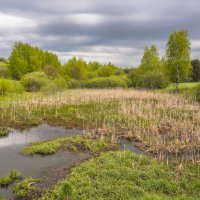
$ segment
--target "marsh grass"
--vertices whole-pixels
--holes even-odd
[[[13,170],[11,171],[10,171],[8,175],[5,176],[0,178],[0,186],[2,187],[6,187],[15,181],[21,179],[22,177],[21,173],[14,170]]]
[[[53,154],[59,151],[60,150],[64,150],[76,152],[85,152],[98,153],[112,148],[112,150],[115,146],[110,144],[110,143],[100,139],[92,139],[86,138],[83,136],[78,136],[76,137],[69,137],[56,139],[43,142],[35,143],[32,144],[26,147],[21,150],[22,153],[25,154],[31,155],[36,154],[46,155]]]
[[[13,190],[15,195],[15,197],[17,197],[19,199],[26,197],[29,195],[30,195],[37,190],[37,187],[33,184],[35,184],[40,181],[39,179],[35,179],[35,178],[30,177],[23,180],[23,181],[16,184]]]
[[[49,200],[60,199],[64,195],[70,199],[92,200],[95,199],[120,200],[124,199],[147,200],[196,200],[200,198],[200,188],[199,181],[200,175],[198,166],[188,165],[184,164],[183,169],[175,164],[167,164],[164,162],[160,162],[155,159],[140,155],[137,155],[131,152],[126,151],[124,152],[112,152],[104,153],[99,157],[94,158],[72,169],[72,170],[68,178],[59,182],[53,189],[48,189],[39,200]]]
[[[116,89],[103,89],[99,90],[70,90],[47,96],[35,95],[20,98],[16,98],[11,101],[2,102],[0,108],[1,119],[0,124],[5,126],[24,127],[38,124],[44,121],[50,124],[61,125],[68,127],[76,127],[84,129],[93,138],[110,138],[112,143],[116,143],[120,137],[125,137],[137,141],[139,147],[147,151],[157,154],[159,158],[166,157],[170,154],[174,154],[178,157],[195,161],[199,161],[200,131],[200,108],[197,103],[175,94],[160,93],[156,92],[132,90]]]

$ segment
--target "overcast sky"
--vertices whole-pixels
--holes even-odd
[[[142,56],[144,47],[153,44],[158,45],[160,56],[164,55],[166,42],[170,33],[176,30],[184,29],[188,29],[192,47],[192,58],[200,58],[200,0],[36,0],[32,1],[24,0],[0,0],[0,57],[8,57],[13,44],[16,41],[28,42],[45,50],[49,50],[57,53],[62,62],[66,62],[70,57],[75,56],[81,57],[87,61],[96,60],[105,63],[110,61],[121,66],[137,66]]]

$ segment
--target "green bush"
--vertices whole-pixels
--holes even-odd
[[[45,66],[44,69],[45,74],[49,77],[52,78],[54,78],[58,76],[58,70],[53,66]]]
[[[167,87],[170,83],[168,79],[164,74],[163,72],[159,71],[149,71],[145,72],[140,69],[131,69],[128,75],[129,78],[131,82],[131,86],[134,87],[142,88],[153,89],[161,89]]]
[[[153,72],[149,72],[142,76],[141,86],[144,88],[151,89],[161,89],[167,87],[169,85],[169,81],[166,77],[162,72],[158,72],[154,71]]]
[[[48,84],[50,80],[48,79],[46,74],[43,72],[35,72],[27,74],[21,78],[21,83],[28,92],[36,92],[40,91],[41,88]]]
[[[112,76],[110,77],[104,77],[98,78],[94,78],[85,82],[84,85],[84,87],[89,88],[115,88],[117,87],[126,88],[128,87],[130,83],[129,79],[125,76]]]
[[[66,79],[64,79],[60,77],[61,78],[56,78],[48,83],[49,84],[45,85],[41,88],[41,92],[46,93],[53,93],[59,91],[61,91],[67,89],[67,84],[65,80]]]
[[[6,67],[4,67],[0,66],[0,78],[8,78],[9,76],[8,68]]]
[[[67,83],[69,88],[72,89],[81,88],[82,86],[82,82],[74,79],[70,79],[72,80],[68,81],[68,83]]]
[[[20,82],[12,80],[6,79],[0,79],[0,95],[5,95],[11,93],[20,93],[24,92],[24,89],[20,83]]]
[[[84,86],[87,88],[114,88],[118,87],[127,88],[129,84],[129,80],[124,76],[113,76],[109,77],[101,78],[96,78],[89,80],[86,82],[85,82]]]

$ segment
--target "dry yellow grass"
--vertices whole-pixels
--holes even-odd
[[[198,159],[200,143],[200,108],[198,104],[190,101],[185,98],[176,95],[152,92],[148,91],[129,90],[119,89],[103,89],[101,90],[70,90],[52,95],[48,96],[43,96],[33,95],[27,99],[19,99],[7,104],[2,103],[1,110],[1,116],[2,122],[8,114],[13,121],[18,120],[20,115],[22,115],[24,120],[31,118],[36,110],[43,110],[41,117],[45,118],[49,109],[53,109],[55,119],[59,119],[60,113],[59,113],[63,106],[68,105],[80,106],[73,110],[75,118],[82,121],[82,127],[87,132],[93,133],[92,136],[109,136],[114,143],[119,137],[123,136],[137,141],[139,146],[146,150],[157,153],[161,156],[173,153],[178,154],[182,153],[183,156],[189,157],[194,159]],[[81,109],[81,106],[92,104],[89,110]],[[70,110],[65,111],[69,112]]]

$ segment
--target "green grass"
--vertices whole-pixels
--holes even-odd
[[[74,168],[67,179],[60,182],[52,190],[47,190],[39,200],[71,199],[74,200],[92,200],[96,199],[101,200],[180,200],[195,200],[200,199],[200,180],[199,167],[191,166],[187,166],[185,169],[181,170],[175,165],[166,165],[166,163],[159,162],[152,158],[132,153],[127,151],[128,152],[112,152],[104,153],[99,157],[94,158]]]
[[[0,61],[0,67],[7,67],[9,65],[5,62]]]
[[[10,173],[9,171],[9,174],[5,176],[0,178],[0,185],[1,187],[5,187],[9,185],[14,182],[14,181],[22,178],[21,173],[14,170],[13,169]]]
[[[30,194],[37,190],[37,189],[34,185],[35,183],[39,181],[39,179],[35,179],[31,177],[25,179],[21,182],[16,184],[13,190],[15,195],[15,197],[17,197],[19,199],[25,197]]]
[[[31,155],[36,154],[46,155],[53,154],[62,149],[62,150],[75,151],[73,152],[81,151],[85,151],[85,150],[90,152],[97,153],[104,150],[108,149],[112,147],[110,143],[109,143],[104,140],[99,139],[95,140],[86,138],[83,136],[79,136],[75,137],[69,137],[56,139],[43,142],[34,143],[22,149],[21,151],[23,154],[27,154]]]
[[[190,82],[186,83],[181,83],[179,84],[179,88],[180,90],[189,89],[195,88],[196,86],[200,84],[200,82]],[[176,90],[176,84],[174,83],[173,83],[168,87],[164,89],[166,90]]]

